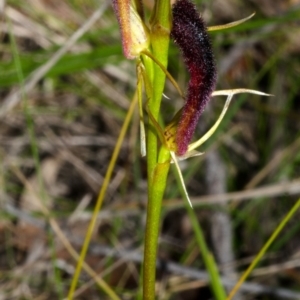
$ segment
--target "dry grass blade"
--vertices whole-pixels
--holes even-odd
[[[245,188],[250,189],[256,186],[272,172],[276,170],[283,162],[285,158],[292,156],[296,156],[297,152],[299,151],[300,145],[300,138],[298,138],[290,145],[283,150],[282,150],[273,157],[268,164],[261,169],[251,180],[245,187]]]
[[[250,190],[241,191],[218,195],[213,195],[197,197],[191,197],[191,200],[194,206],[212,204],[217,204],[229,202],[242,201],[250,200],[261,197],[273,197],[282,195],[286,194],[291,195],[298,195],[300,192],[300,179],[296,179],[290,182],[278,183]],[[182,200],[172,200],[174,201],[169,201],[164,204],[165,207],[170,207],[174,208],[183,206]]]

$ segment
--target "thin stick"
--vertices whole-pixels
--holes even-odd
[[[191,208],[193,208],[192,203],[189,197],[184,181],[179,165],[177,160],[176,157],[175,153],[172,151],[170,151],[170,153],[174,163],[175,164],[179,179],[181,185],[187,201]]]
[[[249,275],[266,252],[275,239],[279,234],[298,209],[300,206],[300,197],[298,200],[292,208],[280,223],[269,239],[257,255],[248,268],[244,273],[232,290],[226,300],[231,300],[237,291]]]
[[[250,19],[256,14],[254,13],[251,14],[251,15],[247,17],[240,20],[235,21],[227,24],[221,25],[217,25],[208,27],[207,30],[209,31],[213,31],[225,29],[231,28],[236,26],[240,24],[245,22]]]
[[[84,242],[76,268],[68,295],[69,300],[73,299],[74,292],[77,284],[78,280],[82,267],[88,248],[91,237],[95,227],[99,211],[102,205],[106,191],[108,187],[112,174],[115,164],[121,148],[122,144],[134,110],[135,106],[138,101],[138,93],[137,90],[132,101],[125,119],[120,133],[113,152],[101,189],[98,196],[97,200],[90,223],[86,233],[86,237]]]

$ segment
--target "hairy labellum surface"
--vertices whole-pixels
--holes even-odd
[[[177,155],[184,155],[192,138],[194,132],[198,121],[215,87],[216,79],[216,69],[211,45],[204,22],[198,13],[194,4],[186,0],[178,0],[173,6],[172,10],[173,14],[173,24],[171,36],[180,49],[190,74],[190,78],[186,98],[186,102],[183,108],[182,114],[180,118],[176,133]]]

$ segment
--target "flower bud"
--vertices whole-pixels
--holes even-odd
[[[140,55],[141,51],[146,50],[149,46],[150,41],[149,36],[148,29],[144,23],[136,8],[134,0],[113,0],[113,7],[119,23],[121,34],[124,56],[129,59],[134,59]]]

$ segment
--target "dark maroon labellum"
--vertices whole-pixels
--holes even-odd
[[[198,13],[194,4],[186,0],[178,0],[173,6],[172,10],[173,14],[173,24],[171,36],[180,49],[190,74],[190,78],[186,98],[186,102],[183,108],[182,114],[180,118],[176,133],[177,155],[184,155],[192,138],[194,132],[198,121],[215,87],[216,79],[216,69],[211,45],[204,22]]]

